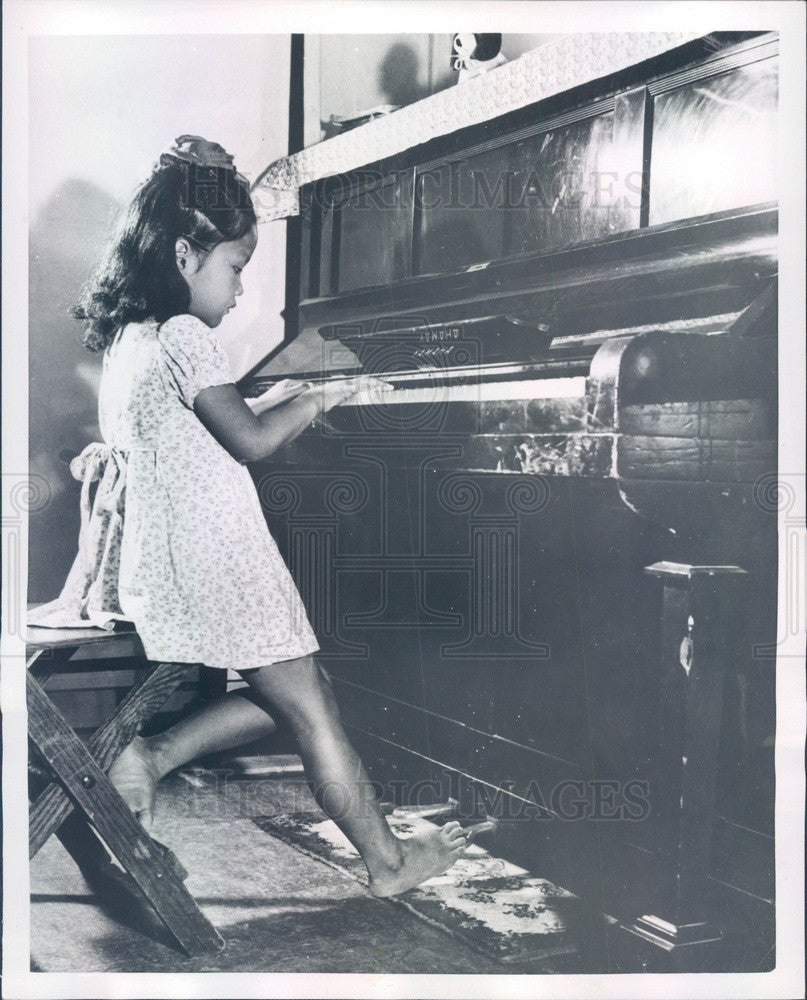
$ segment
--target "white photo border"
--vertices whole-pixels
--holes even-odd
[[[2,298],[3,620],[0,683],[3,713],[3,831],[4,835],[3,970],[5,996],[16,998],[129,997],[470,997],[671,997],[782,998],[801,995],[804,987],[804,765],[805,701],[803,636],[791,636],[777,670],[776,822],[777,964],[773,972],[753,974],[566,976],[407,976],[291,974],[53,974],[30,972],[26,772],[27,752],[23,639],[7,631],[8,609],[25,608],[27,526],[23,517],[11,524],[13,482],[27,476],[28,172],[27,74],[28,38],[35,35],[313,33],[383,33],[393,31],[451,32],[464,26],[501,31],[567,31],[774,30],[780,33],[780,234],[781,248],[779,366],[779,474],[793,477],[798,512],[804,520],[805,298],[804,185],[805,6],[798,2],[582,2],[488,2],[472,10],[467,2],[224,0],[6,0],[3,6],[3,213]],[[783,601],[779,601],[779,635],[787,635]],[[780,596],[787,567],[780,551]]]

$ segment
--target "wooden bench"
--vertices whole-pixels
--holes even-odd
[[[42,766],[32,765],[29,781],[29,853],[32,858],[55,832],[85,874],[94,867],[110,866],[108,856],[89,826],[94,830],[187,954],[199,955],[223,948],[224,942],[183,885],[184,871],[171,852],[150,837],[107,778],[106,771],[136,734],[173,693],[194,664],[147,662],[135,630],[119,626],[113,634],[99,629],[53,629],[29,627],[26,639],[28,733]],[[70,658],[84,648],[92,651],[93,659],[135,654],[144,658],[144,671],[106,722],[84,744],[45,692],[48,677],[74,668],[79,660]]]

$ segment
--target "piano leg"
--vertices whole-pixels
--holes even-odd
[[[639,951],[644,968],[674,971],[713,971],[716,957],[723,944],[723,932],[709,920],[710,869],[723,694],[727,673],[742,670],[743,645],[743,604],[747,574],[737,566],[696,566],[663,562],[647,567],[646,572],[662,581],[664,588],[661,637],[663,692],[660,716],[660,773],[669,783],[670,812],[660,856],[661,866],[654,911],[623,925],[624,930],[642,942]]]

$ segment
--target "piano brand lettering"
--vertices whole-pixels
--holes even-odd
[[[421,343],[431,343],[436,341],[440,342],[449,340],[456,341],[460,339],[462,334],[460,329],[455,327],[446,328],[442,327],[418,332],[418,338]]]
[[[429,345],[419,346],[413,350],[413,357],[421,361],[428,361],[438,359],[448,359],[452,357],[454,353],[452,345],[427,344]]]

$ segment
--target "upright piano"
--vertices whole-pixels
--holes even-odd
[[[638,968],[765,970],[775,966],[773,839],[777,542],[777,219],[775,169],[777,38],[767,32],[709,34],[630,68],[301,189],[302,235],[298,335],[248,379],[253,395],[281,377],[334,380],[365,372],[384,377],[388,392],[368,391],[333,409],[285,450],[252,469],[267,518],[305,598],[352,739],[386,796],[409,802],[457,797],[462,815],[494,814],[500,821],[491,849],[574,892],[601,918],[585,931],[596,971]]]

